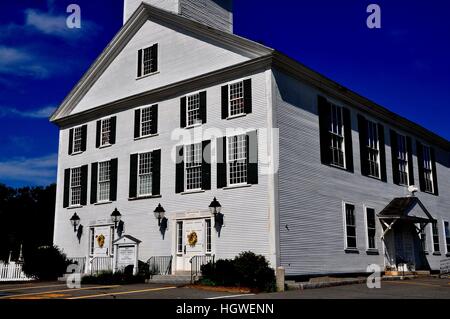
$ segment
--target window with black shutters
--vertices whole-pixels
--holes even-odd
[[[371,121],[367,121],[367,143],[366,143],[368,158],[368,170],[369,168],[368,174],[373,177],[380,178],[380,170],[379,147],[379,137],[377,124]]]
[[[390,130],[391,154],[392,159],[393,177],[393,181],[395,184],[405,186],[414,185],[414,177],[412,157],[412,145],[411,138],[404,135],[400,134],[393,130]]]
[[[345,203],[345,219],[346,241],[346,248],[349,249],[356,249],[357,247],[356,232],[355,211],[355,205]]]
[[[73,168],[71,169],[70,182],[70,206],[79,206],[81,205],[82,183],[82,171],[81,167],[76,167],[78,168]]]
[[[189,191],[196,190],[202,190],[202,154],[203,156],[202,147],[202,143],[197,143],[195,144],[185,146],[185,152],[184,150],[185,158],[185,190]]]
[[[430,147],[423,145],[423,169],[424,187],[424,191],[426,192],[433,193],[434,189],[433,188],[433,166]]]
[[[433,222],[431,227],[432,229],[432,234],[433,248],[433,252],[435,253],[439,253],[440,251],[439,234],[437,222]]]
[[[368,241],[367,243],[369,251],[371,249],[376,249],[376,242],[375,237],[376,239],[376,223],[375,210],[371,208],[366,208],[366,213],[367,231],[367,235]]]
[[[138,51],[138,69],[137,76],[140,77],[149,75],[154,73],[158,71],[158,44],[142,49]]]
[[[407,141],[405,136],[400,134],[397,134],[397,158],[398,164],[397,168],[399,173],[399,184],[402,185],[407,185],[407,187],[409,183],[408,172],[408,158]]]
[[[330,137],[331,159],[331,164],[344,168],[345,168],[345,154],[344,133],[343,112],[343,108],[335,105],[331,104],[330,110],[331,112],[330,131],[329,129]]]
[[[236,81],[222,87],[222,119],[224,119],[242,116],[243,115],[252,113],[252,83],[251,79],[248,79],[240,81]]]
[[[153,136],[157,134],[158,130],[158,105],[153,105],[151,106],[145,107],[135,110],[135,122],[134,135],[135,139],[143,138]]]

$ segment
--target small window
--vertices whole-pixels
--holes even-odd
[[[427,237],[425,229],[426,229],[426,224],[421,224],[420,227],[420,234],[419,232],[420,237],[421,245],[423,252],[428,252],[427,243]]]
[[[231,185],[242,184],[247,183],[247,135],[243,134],[243,135],[228,137],[228,176],[229,184]]]
[[[207,219],[205,220],[206,226],[206,253],[211,253],[212,249],[212,242],[211,223],[211,219]]]
[[[331,119],[330,132],[329,130],[331,141],[330,145],[331,149],[331,164],[344,168],[345,168],[345,156],[344,135],[343,112],[343,108],[335,105],[331,103]]]
[[[423,175],[424,179],[425,192],[433,193],[434,192],[433,183],[433,170],[430,147],[424,145],[423,148],[423,163],[424,171],[423,170],[424,177]]]
[[[138,184],[139,196],[147,196],[152,195],[152,173],[151,152],[139,154],[138,175]]]
[[[178,254],[182,254],[183,252],[183,222],[179,221],[181,222],[177,222],[177,252]]]
[[[376,178],[380,178],[380,165],[379,142],[379,135],[378,128],[377,124],[371,121],[367,121],[367,142],[366,147],[367,145],[368,161],[368,175]]]
[[[366,211],[367,231],[368,245],[368,249],[376,249],[376,239],[375,241],[376,235],[376,225],[375,210],[371,208],[367,208]]]
[[[192,126],[198,124],[202,124],[201,114],[200,109],[200,93],[196,93],[198,94],[191,95],[187,97],[187,106],[186,110],[187,114],[186,113],[187,122],[187,126]]]
[[[185,173],[186,179],[185,177],[186,182],[185,189],[188,190],[200,190],[202,187],[202,143],[197,143],[191,145],[185,146]]]
[[[346,241],[346,248],[351,249],[356,249],[357,247],[356,234],[355,211],[355,206],[351,204],[345,204],[345,219]]]
[[[242,81],[235,83],[229,85],[229,116],[231,117],[243,114],[245,114],[245,110],[244,89],[244,83],[245,82]]]
[[[82,152],[82,143],[83,135],[82,126],[78,127],[77,126],[74,130],[73,139],[73,153],[77,153]]]
[[[432,232],[433,248],[433,252],[438,253],[440,252],[439,236],[438,227],[436,222],[432,223]]]
[[[409,184],[408,173],[408,154],[406,137],[403,135],[397,134],[397,146],[398,150],[397,157],[398,164],[399,178],[399,184],[408,186]]]
[[[90,228],[90,238],[89,236],[90,240],[90,246],[89,244],[90,249],[90,256],[93,256],[94,252],[95,239],[94,234],[95,234],[94,232],[94,228]]]
[[[111,118],[106,118],[108,119],[103,119],[101,122],[101,146],[105,146],[110,145],[111,141]]]
[[[110,196],[111,178],[110,180],[111,174],[111,163],[110,161],[106,161],[104,162],[100,162],[98,166],[98,195],[97,193],[98,202],[103,202],[108,201],[110,200]]]
[[[82,190],[81,179],[81,167],[77,167],[79,168],[75,168],[71,169],[71,173],[70,194],[70,206],[76,206],[81,205],[81,194]]]
[[[138,69],[138,77],[148,75],[152,73],[157,72],[158,68],[158,48],[157,44],[156,44],[152,46],[139,51],[139,56],[141,60],[138,62],[141,63]]]
[[[450,252],[450,232],[449,223],[448,221],[444,221],[444,229],[446,244],[446,253],[449,254]]]
[[[151,107],[141,108],[141,137],[147,136],[152,134],[152,114]]]

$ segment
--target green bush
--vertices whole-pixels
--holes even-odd
[[[40,280],[55,280],[65,274],[68,266],[70,263],[65,254],[61,252],[57,246],[46,246],[34,249],[28,252],[24,257],[23,271],[28,276]]]

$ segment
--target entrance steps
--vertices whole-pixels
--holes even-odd
[[[150,278],[146,282],[150,284],[169,284],[179,286],[186,285],[191,283],[191,279],[190,272],[188,275],[184,274],[168,275],[155,275]]]

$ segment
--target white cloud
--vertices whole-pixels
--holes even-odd
[[[51,154],[46,156],[34,158],[16,158],[4,161],[0,161],[0,174],[1,178],[0,182],[10,181],[17,182],[25,182],[34,185],[44,185],[56,182],[57,154]]]
[[[56,110],[56,107],[52,106],[46,106],[39,109],[31,110],[25,110],[23,111],[16,108],[2,107],[0,107],[0,118],[3,117],[20,117],[29,118],[42,119],[49,118],[52,113]]]
[[[47,63],[48,61],[40,59],[36,56],[30,54],[27,50],[16,48],[0,46],[0,74],[4,74],[37,78],[40,79],[48,78],[50,74],[50,65],[53,63]]]

